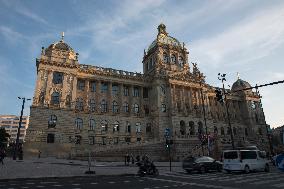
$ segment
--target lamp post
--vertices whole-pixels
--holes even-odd
[[[271,140],[271,135],[270,137],[268,126],[265,119],[265,116],[262,105],[261,96],[258,89],[258,87],[256,84],[256,94],[257,94],[259,98],[259,102],[262,114],[263,114],[264,124],[265,124],[267,136],[269,144],[270,152],[271,156],[273,153],[273,148]]]
[[[221,82],[222,80],[223,87],[224,101],[226,109],[227,116],[228,118],[228,122],[230,130],[230,134],[232,143],[232,148],[235,149],[233,134],[232,128],[230,120],[230,116],[228,108],[227,98],[225,90],[224,83],[226,80],[225,75],[226,77],[226,74],[222,74],[222,76],[219,72],[218,74],[218,78]]]
[[[27,99],[24,97],[18,97],[18,99],[22,99],[22,101],[23,99],[21,112],[20,119],[17,133],[16,144],[14,148],[13,159],[14,160],[16,160],[18,154],[19,140],[20,134],[20,130],[22,123],[22,118],[23,114],[24,106],[26,100],[28,101],[32,99]]]

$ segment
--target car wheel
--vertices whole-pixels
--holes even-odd
[[[218,165],[217,170],[218,172],[222,172],[222,168],[219,166]]]
[[[268,163],[267,165],[266,163],[264,171],[267,172],[269,172],[270,171]]]
[[[247,175],[250,171],[250,169],[248,165],[246,165],[244,171]]]
[[[203,166],[201,166],[200,169],[200,173],[204,174],[206,172],[206,168]]]

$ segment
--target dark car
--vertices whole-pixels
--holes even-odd
[[[193,171],[199,171],[200,173],[204,173],[212,170],[220,172],[222,171],[222,166],[223,166],[221,162],[217,161],[210,157],[204,156],[200,157],[187,157],[187,158],[183,160],[183,164],[182,165],[184,170],[189,173]]]

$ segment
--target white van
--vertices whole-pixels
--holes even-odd
[[[223,168],[226,172],[237,171],[245,171],[243,172],[248,173],[251,171],[262,171],[269,172],[269,162],[265,157],[264,153],[258,150],[227,150],[223,152]]]

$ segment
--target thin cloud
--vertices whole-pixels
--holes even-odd
[[[281,45],[284,41],[284,3],[282,6],[278,6],[271,9],[262,11],[243,20],[238,23],[217,36],[212,36],[209,38],[196,41],[192,44],[192,55],[198,59],[210,64],[214,66],[228,62],[238,64],[245,64],[254,60],[264,57],[268,55],[275,49]]]
[[[24,37],[21,33],[18,32],[13,30],[12,28],[5,26],[0,26],[0,34],[8,41],[13,44],[14,44],[20,39]]]

